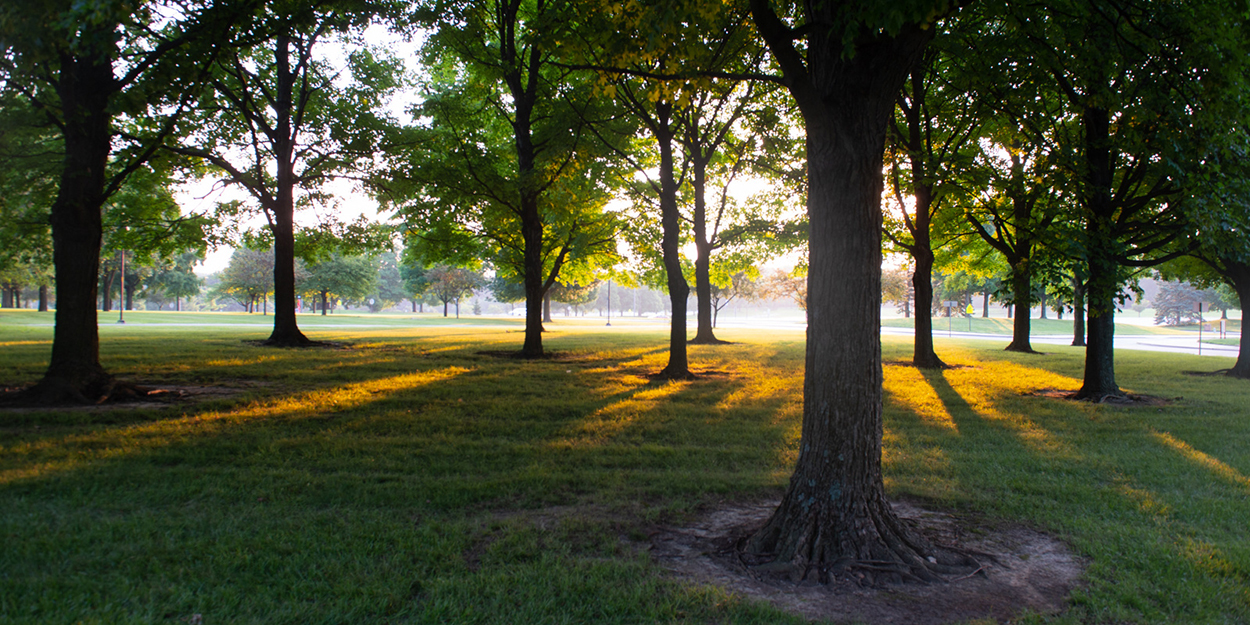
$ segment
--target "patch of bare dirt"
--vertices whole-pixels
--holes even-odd
[[[982,572],[940,584],[865,585],[844,581],[824,585],[810,581],[796,582],[751,570],[739,560],[736,543],[762,525],[777,505],[776,501],[756,504],[732,504],[710,511],[688,527],[663,529],[651,536],[652,556],[676,576],[700,584],[710,584],[751,599],[767,602],[783,610],[809,618],[845,623],[939,625],[983,618],[1003,622],[1027,612],[1054,614],[1065,610],[1069,593],[1078,586],[1085,565],[1061,542],[1043,533],[1023,527],[988,527],[905,503],[894,503],[895,511],[934,542],[972,552],[985,564]]]
[[[228,386],[173,385],[127,385],[129,392],[110,395],[106,400],[96,404],[66,405],[51,406],[24,401],[20,393],[27,388],[19,386],[0,388],[0,412],[17,413],[42,412],[54,409],[58,412],[105,412],[118,409],[157,408],[173,404],[196,403],[216,399],[229,399],[243,394],[265,384],[252,381],[241,381],[240,385]]]
[[[1149,395],[1126,393],[1122,395],[1108,395],[1093,403],[1106,404],[1128,407],[1161,407],[1170,405],[1183,399],[1182,397],[1167,398]],[[1049,388],[1044,388],[1025,392],[1021,394],[1028,396],[1038,396],[1064,400],[1081,401],[1091,401],[1076,398],[1077,391]]]

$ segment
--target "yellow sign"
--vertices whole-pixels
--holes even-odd
[[[966,312],[968,315],[972,315],[975,311],[974,305],[970,304],[966,307]]]

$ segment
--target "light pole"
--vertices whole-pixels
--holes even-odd
[[[606,326],[610,327],[611,325],[611,294],[611,281],[609,278],[608,285],[607,301],[608,317]]]

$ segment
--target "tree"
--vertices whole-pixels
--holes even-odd
[[[913,296],[913,287],[910,272],[906,266],[882,271],[882,302],[897,304],[899,313],[900,311],[906,319],[911,317],[911,303]]]
[[[203,256],[195,252],[184,252],[163,267],[155,277],[155,283],[158,289],[166,298],[173,297],[175,301],[175,310],[182,311],[182,301],[199,294],[204,281],[193,272],[193,267],[203,260]]]
[[[480,275],[467,269],[440,264],[430,269],[429,273],[430,285],[430,290],[444,305],[444,317],[448,317],[448,305],[453,301],[456,305],[456,317],[459,318],[459,305],[461,298],[472,293],[484,285],[484,281]]]
[[[205,69],[224,45],[229,45],[232,23],[251,12],[252,1],[202,3],[192,0],[177,3],[174,11],[159,11],[155,4],[102,0],[87,2],[40,1],[6,3],[0,9],[0,69],[4,91],[21,95],[58,130],[63,153],[56,196],[50,210],[58,299],[51,358],[44,376],[26,395],[39,402],[96,402],[120,389],[100,364],[95,299],[102,230],[102,206],[156,151],[159,144],[170,134],[202,84]]]
[[[1153,301],[1156,325],[1177,325],[1203,322],[1199,307],[1205,302],[1204,293],[1187,282],[1161,281],[1158,286],[1159,290]]]
[[[1126,0],[1103,3],[1079,1],[1051,3],[1046,7],[1012,4],[1004,18],[1010,36],[1019,43],[1015,68],[1022,80],[1048,81],[1063,98],[1066,113],[1055,120],[1056,163],[1070,184],[1079,226],[1074,248],[1083,262],[1087,313],[1087,343],[1084,379],[1076,397],[1095,401],[1124,394],[1115,382],[1113,341],[1116,301],[1132,273],[1179,256],[1189,250],[1184,208],[1186,176],[1196,168],[1207,142],[1195,121],[1201,118],[1210,81],[1202,79],[1213,69],[1212,51],[1244,44],[1229,35],[1219,2],[1201,6]]]
[[[215,290],[215,295],[230,297],[239,302],[249,313],[253,312],[257,300],[267,297],[273,290],[273,253],[267,250],[261,251],[238,247],[232,254],[229,264],[220,276],[220,281]]]
[[[406,284],[401,272],[401,266],[398,258],[392,251],[378,255],[375,259],[378,267],[376,289],[366,297],[369,301],[369,307],[372,312],[379,312],[396,304],[407,296]]]
[[[912,69],[897,100],[897,112],[887,134],[887,155],[890,171],[888,186],[894,197],[894,209],[902,219],[887,218],[886,235],[893,245],[906,251],[913,259],[912,285],[918,310],[926,310],[932,307],[933,294],[930,288],[934,263],[934,237],[939,248],[961,233],[952,229],[952,207],[958,198],[953,197],[957,178],[967,166],[967,151],[974,145],[980,121],[967,94],[940,81],[939,75],[948,68],[946,55],[937,46],[930,46],[920,61]],[[922,368],[941,368],[946,366],[934,351],[932,319],[929,315],[918,315],[915,320],[913,365]]]
[[[321,51],[329,41],[366,25],[380,7],[368,1],[267,4],[257,15],[255,28],[248,33],[250,45],[233,49],[213,67],[211,96],[205,99],[182,144],[169,148],[177,153],[206,161],[225,183],[245,190],[266,218],[268,233],[260,238],[274,248],[274,326],[266,345],[301,346],[311,343],[299,330],[296,318],[296,230],[294,218],[296,208],[328,200],[318,187],[331,180],[367,169],[389,122],[378,108],[385,95],[398,87],[398,64],[364,47],[349,52],[345,69],[333,67]],[[231,202],[231,213],[242,205]]]
[[[522,357],[542,358],[542,307],[547,291],[573,266],[602,264],[601,257],[615,258],[616,219],[603,209],[611,193],[601,183],[607,162],[597,156],[584,131],[584,119],[591,117],[590,76],[557,66],[558,48],[549,34],[563,23],[574,21],[575,4],[559,0],[492,0],[483,2],[426,3],[417,7],[415,19],[435,29],[423,49],[430,71],[419,115],[428,120],[408,130],[403,152],[395,155],[393,179],[380,183],[380,194],[433,251],[430,259],[453,264],[485,259],[524,281],[526,292],[526,326]]]
[[[346,256],[336,253],[308,267],[306,275],[299,281],[299,288],[302,292],[318,295],[321,301],[321,315],[327,315],[331,303],[341,300],[358,300],[366,297],[378,287],[378,266],[369,258],[362,256]]]
[[[768,522],[746,543],[747,550],[805,574],[814,566],[836,571],[856,566],[870,567],[869,575],[897,579],[907,575],[928,579],[967,562],[965,558],[930,545],[898,519],[885,499],[881,473],[882,377],[879,330],[884,135],[897,95],[934,32],[934,21],[951,3],[920,1],[899,6],[871,2],[839,1],[805,4],[798,19],[778,14],[770,0],[750,0],[754,25],[769,47],[802,114],[807,135],[809,243],[808,333],[804,388],[804,414],[798,462],[783,500]]]

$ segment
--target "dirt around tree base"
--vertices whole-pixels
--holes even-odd
[[[24,395],[30,386],[0,386],[0,412],[23,413],[46,411],[52,409],[62,412],[103,412],[120,409],[151,408],[177,404],[195,403],[215,399],[228,399],[244,394],[260,384],[253,382],[243,382],[237,386],[159,385],[142,385],[121,381],[116,384],[114,392],[93,403],[83,402],[51,404]]]
[[[1074,391],[1050,388],[1044,388],[1022,393],[1029,396],[1036,396],[1091,403],[1108,404],[1126,407],[1163,407],[1183,399],[1182,397],[1166,398],[1149,395],[1126,393],[1119,395],[1108,395],[1097,400],[1077,398],[1078,391]]]
[[[651,552],[658,562],[677,576],[696,583],[714,585],[741,596],[773,604],[777,608],[811,619],[846,623],[940,625],[984,618],[1002,622],[1027,612],[1054,614],[1065,610],[1069,593],[1077,587],[1085,565],[1062,543],[1038,531],[1020,527],[987,527],[905,503],[894,502],[895,513],[936,543],[976,553],[985,566],[982,572],[941,584],[908,584],[874,587],[847,579],[824,584],[807,581],[798,582],[745,567],[735,547],[741,539],[762,526],[777,505],[776,501],[756,504],[733,504],[711,511],[687,528],[664,528],[651,536]]]

